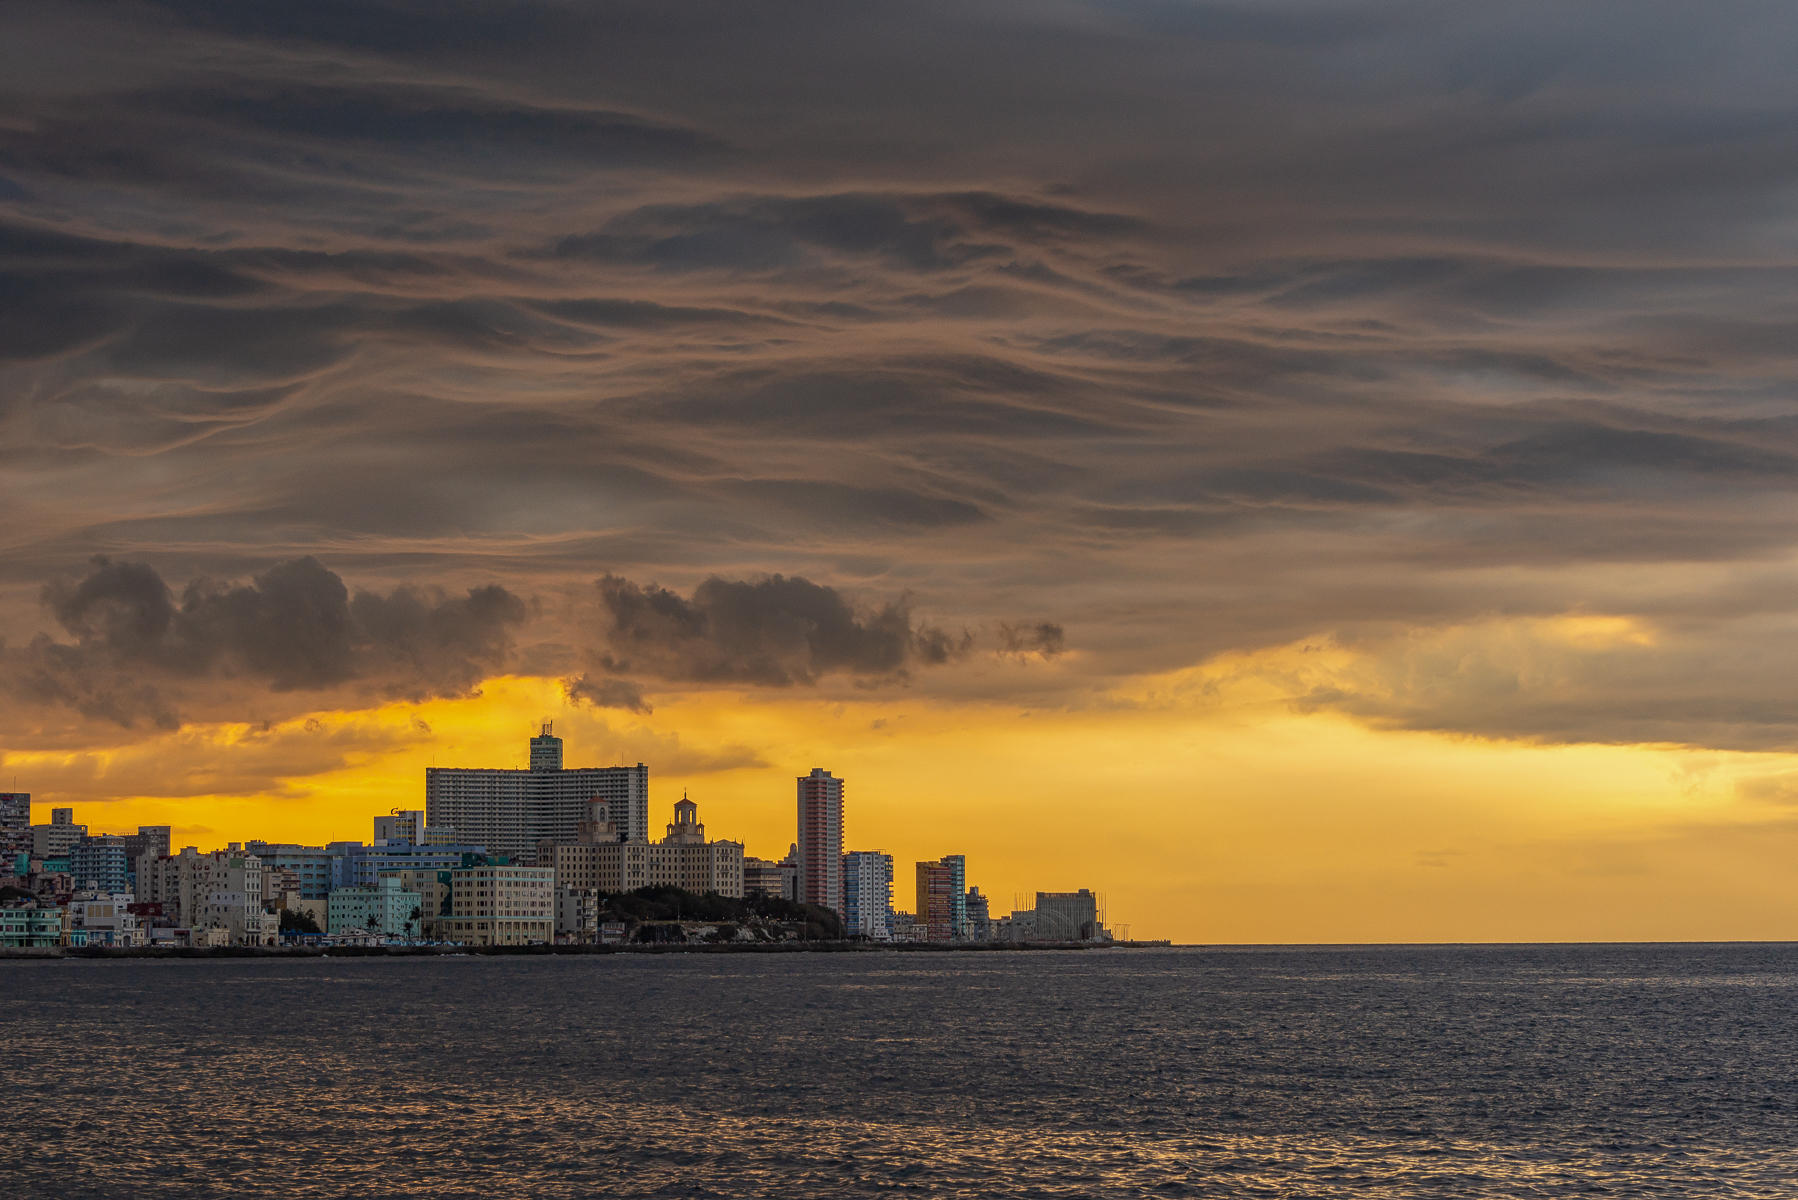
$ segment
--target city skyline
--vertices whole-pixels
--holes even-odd
[[[775,859],[752,855],[741,839],[709,838],[686,788],[673,804],[665,840],[651,838],[646,763],[633,767],[565,766],[565,743],[545,721],[529,742],[526,765],[518,768],[430,767],[420,809],[395,808],[372,816],[373,841],[329,835],[297,840],[267,836],[230,838],[225,846],[183,845],[185,831],[162,825],[113,832],[74,818],[75,810],[20,793],[0,793],[0,844],[9,870],[15,858],[32,860],[32,879],[41,863],[49,875],[68,875],[74,894],[111,899],[134,890],[125,877],[138,874],[141,856],[250,854],[261,859],[260,870],[291,870],[302,895],[322,901],[349,884],[372,888],[390,872],[410,873],[419,865],[403,856],[406,848],[430,846],[442,866],[470,853],[514,865],[553,867],[555,888],[581,890],[595,887],[591,846],[734,846],[735,867],[722,867],[706,857],[651,868],[623,867],[616,886],[599,888],[601,894],[672,884],[697,895],[743,896],[745,860],[792,870],[786,898],[834,910],[852,935],[886,942],[901,894],[895,889],[895,856],[880,847],[851,847],[844,841],[845,781],[820,767],[799,778],[790,852]],[[956,913],[953,921],[936,913],[920,885],[909,914],[932,941],[965,941],[972,937],[963,894],[967,887],[966,855],[952,854],[939,859],[955,868],[944,880],[954,894],[932,893]],[[581,795],[579,819],[562,820],[567,795]],[[102,843],[116,859],[102,871],[89,867]],[[397,846],[399,858],[381,859],[381,846]],[[45,823],[32,820],[38,809],[47,810]],[[352,868],[346,864],[366,852],[365,862]],[[765,889],[750,880],[749,893]],[[919,870],[940,864],[920,861]]]

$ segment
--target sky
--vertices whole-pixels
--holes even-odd
[[[421,804],[426,765],[519,765],[538,722],[554,720],[571,765],[650,764],[652,829],[686,791],[713,833],[778,858],[793,839],[793,779],[820,765],[847,779],[847,845],[892,852],[904,908],[915,861],[960,852],[998,914],[1027,892],[1092,887],[1133,936],[1228,942],[1798,938],[1798,74],[1798,19],[1779,3],[1170,2],[1058,3],[121,3],[98,7],[16,0],[0,12],[0,781],[106,831],[172,822],[177,844],[367,838],[373,814]]]

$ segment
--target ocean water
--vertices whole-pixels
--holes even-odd
[[[2,962],[0,1197],[547,1197],[648,1196],[1289,1197],[1798,1196],[1798,946],[1114,950],[1081,953]]]

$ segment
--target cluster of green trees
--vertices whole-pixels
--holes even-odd
[[[280,913],[280,923],[279,928],[281,933],[319,934],[323,932],[309,912],[291,909],[283,909]]]
[[[683,921],[709,922],[723,925],[802,924],[803,937],[813,940],[839,939],[844,935],[840,917],[828,908],[760,895],[739,899],[711,893],[700,895],[669,886],[656,886],[600,897],[601,919],[634,923],[642,926]]]

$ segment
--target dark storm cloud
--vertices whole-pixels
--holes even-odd
[[[1770,745],[1798,727],[1759,676],[1798,664],[1765,630],[1792,610],[1782,591],[1742,580],[1790,556],[1798,461],[1798,308],[1789,197],[1798,177],[1798,21],[1777,6],[1620,3],[919,4],[894,17],[857,5],[332,3],[9,4],[0,37],[0,616],[12,689],[113,719],[170,722],[276,690],[455,691],[510,663],[504,641],[530,624],[537,668],[583,703],[644,712],[649,684],[871,682],[910,671],[934,688],[1060,688],[1036,699],[1076,705],[1123,677],[1324,634],[1386,662],[1395,628],[1439,631],[1581,611],[1628,614],[1677,632],[1582,672],[1553,705],[1528,671],[1470,691],[1448,658],[1423,660],[1411,685],[1333,680],[1302,695],[1373,720],[1524,737],[1656,738],[1688,720],[1700,742]],[[575,601],[523,615],[512,596],[576,596],[599,571],[617,571],[598,639]],[[170,590],[140,559],[179,579],[257,579]],[[1030,669],[981,675],[979,646]],[[1061,654],[1060,623],[1079,631],[1079,654]]]
[[[1062,652],[1065,642],[1064,629],[1058,624],[1047,621],[1033,624],[1001,624],[999,628],[1000,647],[1007,653],[1020,654],[1036,653],[1046,657],[1052,657]]]
[[[7,669],[16,690],[32,699],[67,703],[86,714],[129,725],[142,718],[166,727],[180,723],[173,698],[209,678],[249,680],[278,692],[328,689],[359,682],[398,695],[462,694],[508,662],[512,633],[528,615],[523,600],[493,584],[452,597],[403,586],[386,593],[349,590],[340,577],[311,557],[277,564],[244,585],[194,579],[177,595],[148,564],[100,559],[78,580],[56,580],[44,588],[43,603],[70,641],[41,635],[8,656]]]
[[[938,664],[951,657],[953,642],[942,630],[914,625],[908,602],[902,599],[860,609],[835,589],[800,578],[775,575],[757,580],[706,579],[688,597],[655,585],[643,586],[614,575],[599,580],[598,587],[605,624],[606,667],[621,674],[639,673],[660,679],[780,687],[814,683],[829,673],[883,679],[900,677],[913,663]]]
[[[639,686],[627,680],[612,678],[591,678],[584,674],[564,680],[565,693],[572,702],[603,708],[617,708],[648,715],[652,710]]]

